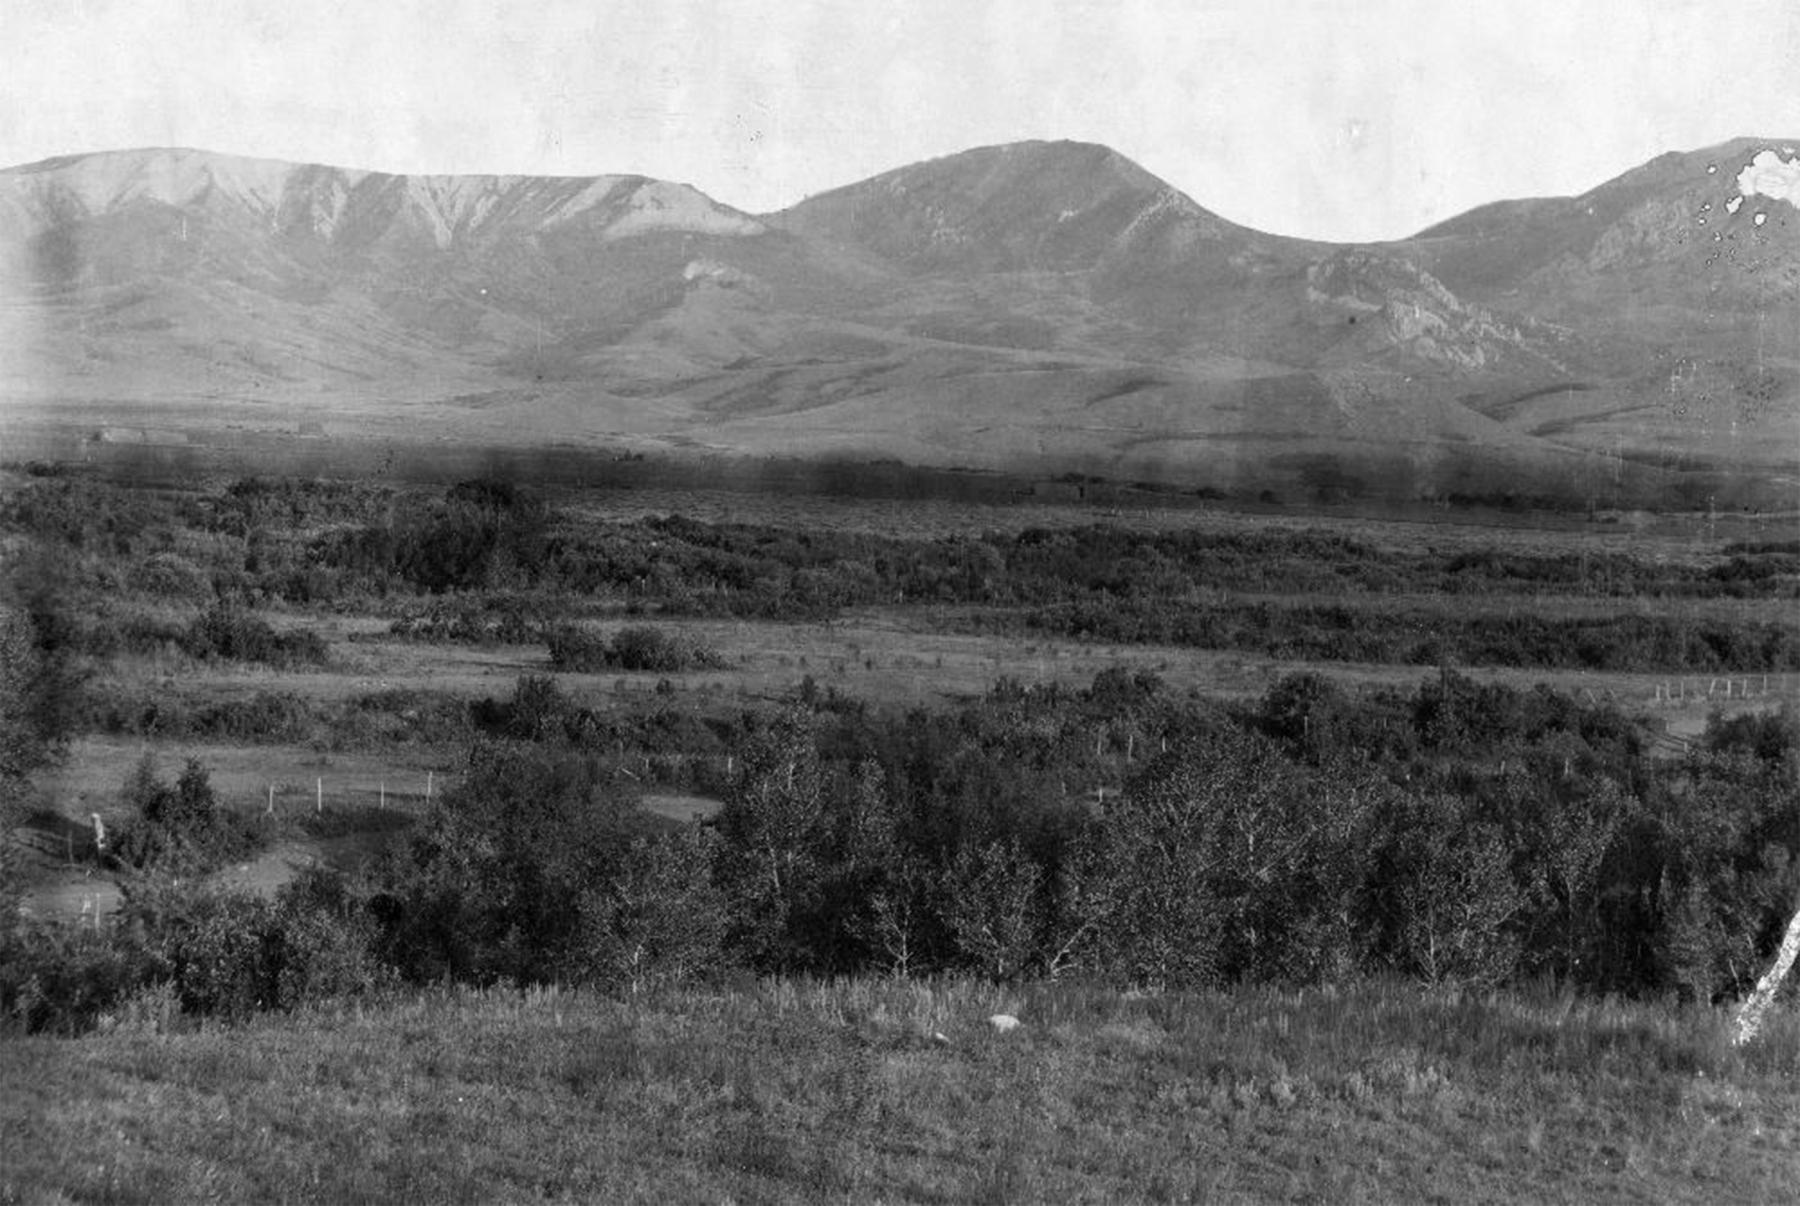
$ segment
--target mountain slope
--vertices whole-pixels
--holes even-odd
[[[1493,203],[1429,229],[1410,241],[1450,286],[1486,302],[1519,293],[1549,314],[1577,315],[1587,295],[1577,285],[1617,295],[1654,287],[1659,301],[1675,300],[1696,308],[1759,308],[1800,299],[1800,241],[1795,241],[1793,201],[1755,191],[1756,162],[1780,163],[1797,155],[1793,145],[1761,139],[1741,139],[1698,151],[1666,154],[1576,197]]]
[[[339,432],[428,430],[460,439],[867,456],[1045,471],[1070,469],[1248,488],[1267,483],[1416,496],[1492,485],[1595,496],[1602,487],[1718,493],[1720,473],[1793,478],[1800,448],[1800,228],[1790,200],[1726,192],[1753,161],[1785,180],[1779,146],[1750,141],[1657,160],[1576,198],[1495,203],[1396,243],[1344,246],[1273,237],[1227,222],[1105,146],[1041,142],[982,148],[885,173],[762,216],[734,210],[687,186],[639,177],[410,177],[162,149],[73,156],[0,172],[0,387],[12,410],[79,405],[139,416],[185,407],[250,425],[313,421]]]
[[[936,271],[964,275],[998,272],[1090,269],[1150,252],[1176,258],[1195,258],[1196,244],[1227,242],[1234,254],[1265,244],[1292,244],[1227,223],[1112,150],[1096,144],[1027,142],[972,150],[885,173],[864,181],[812,197],[771,219],[805,236],[859,245],[914,273]]]
[[[1622,445],[1726,462],[1752,459],[1790,467],[1800,460],[1800,434],[1791,420],[1800,407],[1800,194],[1800,158],[1791,142],[1741,139],[1704,150],[1664,155],[1576,197],[1496,203],[1435,226],[1404,244],[1414,257],[1458,293],[1488,306],[1525,313],[1564,332],[1570,372],[1562,390],[1528,391],[1511,398],[1490,391],[1476,404],[1509,422],[1580,447]]]

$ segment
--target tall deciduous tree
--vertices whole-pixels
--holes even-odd
[[[732,899],[737,945],[755,963],[774,969],[803,963],[803,953],[792,949],[790,928],[818,888],[824,812],[824,779],[810,715],[802,709],[789,709],[748,740],[743,751],[740,772],[719,815],[719,829],[726,842],[724,880]]]
[[[712,880],[719,838],[709,830],[692,827],[655,840],[639,839],[627,850],[607,883],[582,896],[582,928],[576,951],[576,974],[636,994],[691,980],[720,965],[727,920],[726,898]]]

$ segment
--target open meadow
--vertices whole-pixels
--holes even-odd
[[[1717,1014],[1706,1010],[1573,999],[1547,992],[1486,996],[1375,982],[1350,989],[1135,995],[1058,986],[862,980],[830,983],[771,982],[629,1000],[562,988],[425,991],[393,1003],[323,1009],[167,1035],[142,1011],[84,1040],[12,1039],[0,1069],[0,1112],[7,1146],[0,1196],[9,1201],[202,1201],[430,1202],[452,1200],[665,1202],[1420,1201],[1788,1202],[1800,1149],[1800,1033],[1790,1015],[1746,1054],[1728,1048]],[[996,1034],[983,1019],[1000,1011],[1022,1018],[1019,1030]]]

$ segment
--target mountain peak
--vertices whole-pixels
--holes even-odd
[[[1111,172],[1132,178],[1135,182],[1161,184],[1153,175],[1123,154],[1104,144],[1077,140],[1054,140],[1030,139],[971,148],[898,169],[902,172],[937,165],[1004,165],[1014,170],[1061,170],[1091,172]]]
[[[860,246],[908,270],[992,271],[1059,271],[1092,268],[1153,243],[1171,242],[1176,253],[1198,241],[1245,234],[1108,146],[1077,141],[1026,141],[977,148],[888,171],[855,184],[813,196],[770,219],[783,227],[837,243]]]

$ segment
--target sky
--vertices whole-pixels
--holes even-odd
[[[1666,150],[1692,150],[1742,135],[1800,141],[1800,0],[1224,0],[586,0],[0,0],[0,166],[91,150],[176,146],[404,173],[640,174],[690,183],[722,202],[759,213],[894,167],[976,146],[1036,137],[1104,142],[1224,217],[1272,233],[1348,241],[1402,237],[1478,204],[1506,197],[1577,194]]]

